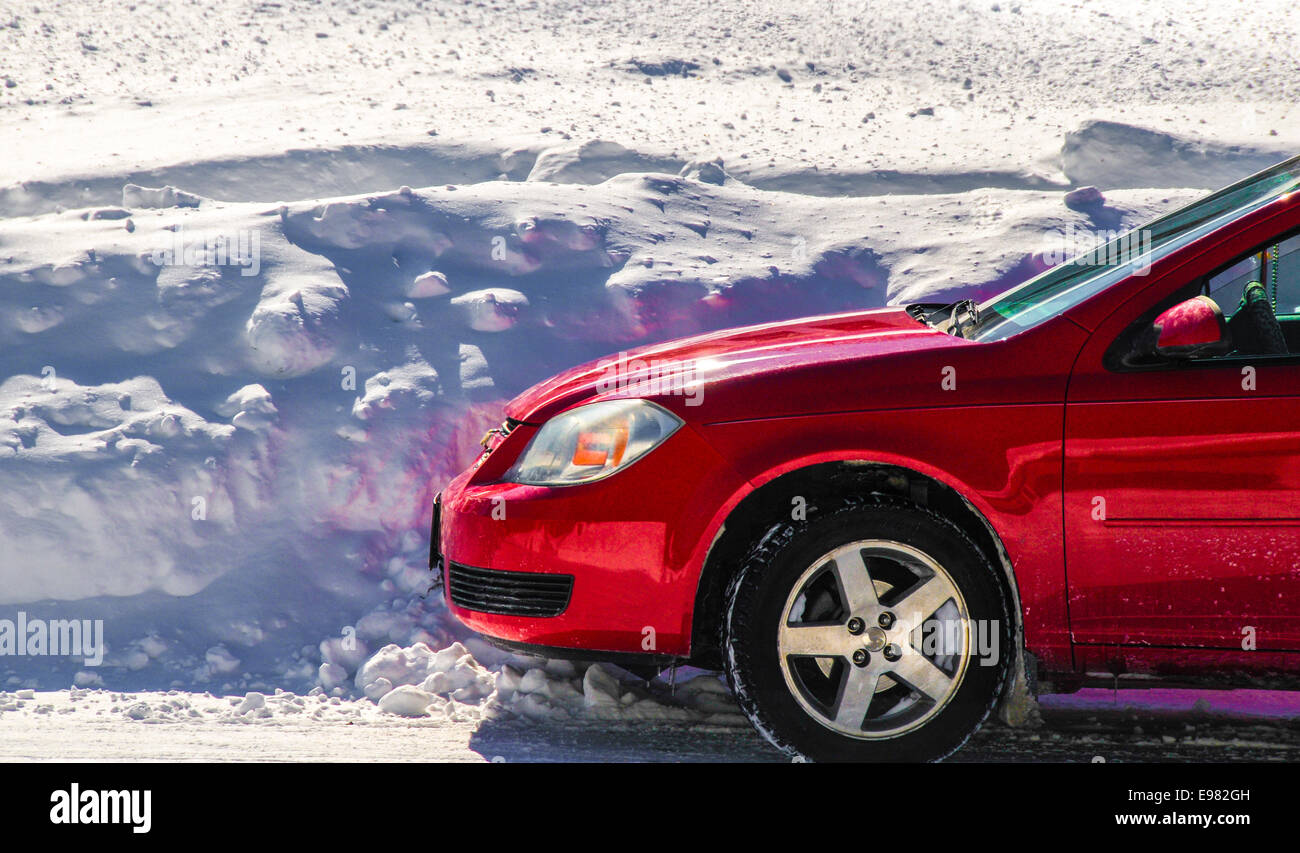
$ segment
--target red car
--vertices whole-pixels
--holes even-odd
[[[435,500],[433,563],[442,569],[449,608],[463,623],[510,649],[636,665],[682,662],[726,671],[741,707],[766,738],[789,754],[820,760],[929,760],[957,750],[1017,682],[1069,691],[1091,673],[1248,677],[1296,674],[1300,664],[1300,157],[1204,198],[980,304],[913,305],[751,326],[651,346],[561,373],[512,400],[480,459]]]

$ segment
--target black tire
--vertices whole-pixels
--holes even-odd
[[[999,700],[1014,650],[1004,588],[998,572],[971,539],[951,521],[926,508],[890,496],[872,495],[848,499],[805,520],[776,523],[749,551],[726,593],[722,640],[727,677],[743,711],[761,734],[796,760],[914,762],[940,760],[958,749],[981,725]],[[861,737],[834,730],[802,705],[786,679],[778,651],[778,634],[794,587],[819,558],[842,546],[868,539],[892,540],[923,552],[940,565],[964,598],[970,620],[990,620],[997,637],[998,654],[991,660],[970,656],[957,685],[930,718],[913,723],[917,728],[892,736]]]

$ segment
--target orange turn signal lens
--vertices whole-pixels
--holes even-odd
[[[579,466],[603,466],[620,464],[628,443],[629,431],[628,423],[610,424],[597,430],[579,433],[572,459],[573,464]]]

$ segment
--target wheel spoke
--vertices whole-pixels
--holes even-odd
[[[832,562],[839,587],[845,597],[844,605],[849,612],[855,614],[876,606],[878,601],[874,584],[858,548],[854,547],[846,549],[835,556]]]
[[[903,656],[893,667],[889,674],[900,679],[932,701],[936,701],[945,695],[951,682],[951,678],[923,655],[912,650],[907,650]]]
[[[951,583],[939,575],[935,575],[922,583],[895,604],[895,609],[899,619],[898,628],[908,635],[917,628],[947,601],[954,597],[955,591]]]
[[[860,730],[865,719],[875,693],[880,672],[851,666],[848,671],[834,710],[834,720],[836,724]]]
[[[783,659],[786,655],[802,655],[826,657],[843,655],[851,637],[843,624],[813,624],[803,625],[784,625],[780,631],[778,639],[779,652]]]

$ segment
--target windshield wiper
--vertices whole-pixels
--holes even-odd
[[[978,303],[972,299],[965,299],[944,305],[933,303],[917,303],[907,306],[908,312],[916,319],[940,331],[960,337],[966,338],[977,329],[980,319]]]
[[[980,314],[978,303],[972,299],[964,299],[953,304],[949,320],[948,332],[962,338],[971,339],[979,324]]]
[[[907,312],[917,320],[944,333],[968,339],[976,332],[980,324],[981,314],[978,303],[972,299],[964,299],[949,304],[927,303],[916,303],[906,306]]]

